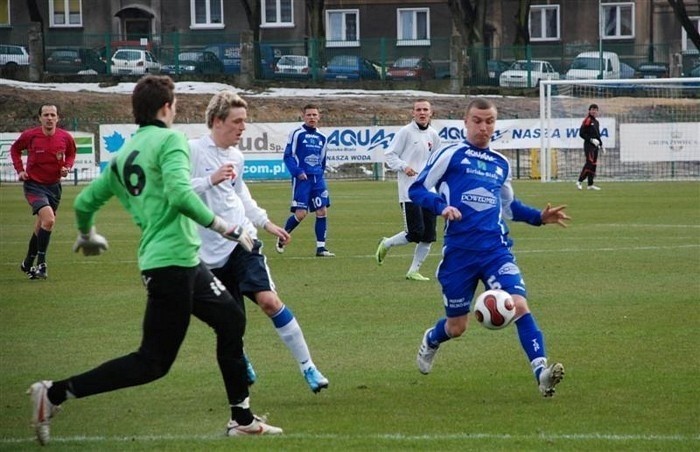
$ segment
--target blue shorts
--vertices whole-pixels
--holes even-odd
[[[32,213],[36,215],[40,209],[46,206],[50,206],[55,213],[59,207],[62,191],[62,187],[60,183],[50,184],[41,184],[30,180],[26,180],[23,185],[24,194],[27,201],[30,205],[32,209]]]
[[[301,180],[294,178],[292,182],[292,188],[293,196],[290,211],[294,212],[298,209],[305,210],[313,212],[321,208],[330,206],[330,201],[329,194],[325,178],[321,175],[308,175],[307,180]]]
[[[519,269],[515,262],[515,257],[506,246],[490,250],[468,250],[444,247],[443,252],[443,258],[438,267],[437,276],[442,288],[446,317],[457,317],[465,315],[470,311],[471,303],[480,280],[487,289],[501,289],[513,294],[527,296],[526,288]]]

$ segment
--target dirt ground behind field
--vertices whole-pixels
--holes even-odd
[[[336,96],[330,95],[307,97],[302,95],[292,97],[250,96],[242,95],[249,103],[249,122],[295,122],[301,120],[300,108],[307,103],[314,103],[320,106],[322,115],[321,126],[388,125],[400,125],[410,121],[413,102],[420,97],[403,94],[393,94],[369,95],[360,93],[356,96]],[[130,94],[109,94],[90,92],[71,92],[30,90],[0,85],[0,131],[15,132],[36,124],[36,115],[40,106],[46,102],[56,103],[60,107],[63,126],[72,130],[75,123],[80,130],[97,132],[89,129],[105,123],[132,123]],[[212,94],[178,94],[178,112],[176,123],[204,123],[204,112]],[[499,109],[499,117],[504,118],[539,116],[539,100],[535,98],[515,98],[491,97]],[[426,96],[433,106],[435,118],[448,119],[461,119],[467,103],[472,96]]]

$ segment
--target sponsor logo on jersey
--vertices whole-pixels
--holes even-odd
[[[490,162],[495,162],[496,158],[488,153],[483,151],[479,151],[469,148],[465,151],[465,153],[468,157],[472,157]]]
[[[505,274],[515,275],[520,273],[518,266],[513,263],[506,263],[498,270],[498,274],[501,275],[507,275]]]
[[[311,167],[320,165],[320,158],[318,155],[312,154],[307,156],[304,159],[304,163]]]
[[[498,207],[498,202],[497,197],[483,187],[479,187],[479,188],[462,193],[461,198],[461,202],[466,205],[479,212],[489,209]]]

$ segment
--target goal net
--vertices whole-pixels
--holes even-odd
[[[599,154],[596,180],[700,180],[700,78],[670,78],[666,79],[584,80],[542,81],[540,87],[540,121],[542,129],[539,165],[542,181],[561,180],[571,181],[576,180],[585,162],[582,139],[578,135],[581,124],[587,115],[589,104],[598,104],[601,136],[605,152]]]

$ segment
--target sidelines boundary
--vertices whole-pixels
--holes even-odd
[[[297,433],[265,438],[276,441],[281,441],[287,439],[300,439],[307,440],[311,439],[328,440],[353,439],[363,440],[425,442],[430,441],[453,440],[502,440],[506,441],[539,440],[546,440],[555,441],[560,440],[575,441],[606,440],[611,442],[628,441],[655,442],[700,442],[700,435],[660,435],[648,434],[640,435],[596,433],[546,434],[516,435],[512,434],[468,433],[462,433],[438,435],[414,435],[392,434],[359,435],[313,434]],[[136,441],[151,442],[158,441],[229,440],[223,433],[215,435],[143,435],[115,437],[95,436],[51,437],[51,443],[86,443],[107,442],[118,443],[127,442],[132,443]],[[0,438],[0,444],[21,444],[37,441],[32,437],[25,438]]]

